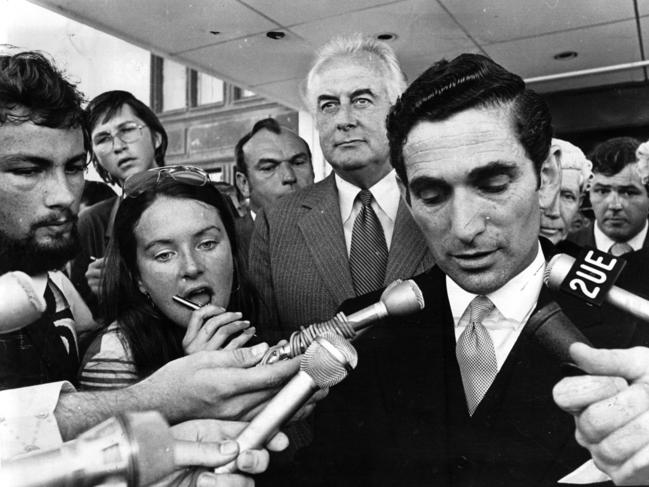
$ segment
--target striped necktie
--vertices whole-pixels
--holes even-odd
[[[349,263],[353,284],[357,295],[362,295],[382,287],[384,282],[388,256],[387,246],[382,226],[375,212],[371,206],[372,194],[369,190],[365,189],[360,191],[357,197],[361,202],[362,206],[354,222],[351,242]]]
[[[497,374],[497,364],[493,342],[482,322],[487,315],[493,310],[494,304],[485,296],[476,296],[471,302],[467,309],[469,313],[469,323],[457,341],[456,350],[456,355],[462,378],[469,413],[471,417],[491,385]]]

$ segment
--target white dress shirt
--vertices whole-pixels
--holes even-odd
[[[594,224],[594,237],[597,249],[606,253],[616,242],[609,237],[598,227],[597,221]],[[641,231],[632,238],[626,242],[636,251],[641,249],[645,240],[649,226],[649,221],[647,221]]]
[[[371,207],[375,212],[383,229],[388,250],[389,251],[401,195],[394,170],[392,170],[384,177],[369,189],[373,196]],[[350,254],[353,226],[356,218],[363,204],[355,198],[362,189],[346,181],[335,174],[335,180],[337,188],[346,246],[348,255]]]
[[[536,256],[530,265],[499,289],[487,295],[495,307],[482,322],[493,341],[498,369],[499,371],[519,336],[525,324],[536,306],[539,294],[543,284],[543,276],[545,268],[545,260],[539,244]],[[453,281],[450,277],[446,276],[447,292],[455,327],[455,335],[456,341],[468,324],[468,316],[465,320],[461,319],[470,303],[477,295],[466,291]]]

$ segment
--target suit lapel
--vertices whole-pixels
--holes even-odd
[[[385,283],[388,284],[398,278],[405,276],[412,276],[425,270],[433,264],[432,257],[426,259],[428,252],[427,244],[420,229],[416,224],[409,211],[405,202],[400,198],[398,210],[389,253],[385,279]]]
[[[313,186],[313,190],[303,204],[308,211],[297,222],[317,270],[323,282],[338,302],[342,302],[350,296],[355,295],[350,273],[340,211],[334,177],[332,172],[321,184]]]

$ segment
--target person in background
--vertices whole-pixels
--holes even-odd
[[[208,173],[191,166],[169,166],[149,170],[127,179],[123,187],[125,196],[116,215],[113,234],[106,259],[103,304],[105,309],[102,314],[110,324],[89,347],[81,369],[80,386],[87,389],[125,387],[145,377],[175,358],[205,350],[233,349],[242,346],[253,336],[255,329],[246,318],[255,315],[255,298],[246,276],[235,233],[234,222],[227,199],[210,183]],[[195,311],[173,300],[175,295],[195,304]]]
[[[164,166],[164,159],[168,141],[166,131],[153,111],[130,93],[125,91],[116,90],[102,93],[89,102],[86,108],[86,129],[90,136],[90,157],[97,171],[106,183],[121,186],[126,178],[156,166]],[[71,280],[93,311],[97,312],[99,308],[98,298],[101,276],[104,266],[104,255],[112,234],[113,222],[120,199],[116,196],[97,204],[85,211],[79,221],[79,232],[81,244],[81,250],[71,264]]]
[[[610,139],[596,146],[590,157],[593,164],[593,177],[589,192],[590,201],[595,215],[595,223],[590,227],[569,235],[568,239],[581,246],[590,246],[617,256],[649,246],[648,229],[649,195],[646,183],[639,174],[637,152],[640,142],[630,137],[619,137]]]
[[[588,189],[592,175],[592,163],[588,160],[580,149],[569,142],[553,138],[551,148],[558,160],[561,168],[561,185],[558,195],[548,207],[542,208],[540,232],[542,236],[546,237],[555,245],[566,238],[571,228],[573,220],[578,213],[585,193]]]
[[[236,175],[236,187],[239,194],[248,202],[248,212],[238,223],[240,241],[247,260],[251,237],[254,229],[254,221],[258,213],[263,209],[267,209],[282,197],[313,185],[314,179],[311,151],[306,141],[289,129],[280,125],[275,119],[269,117],[256,122],[251,130],[238,141],[235,147]]]
[[[267,309],[265,327],[274,336],[285,338],[302,325],[331,319],[345,299],[379,288],[399,278],[407,278],[430,267],[434,263],[420,231],[402,199],[397,178],[389,163],[389,152],[385,126],[385,119],[389,109],[406,86],[405,78],[394,52],[387,44],[359,34],[332,40],[321,47],[306,78],[305,103],[314,117],[325,159],[334,168],[331,175],[312,186],[282,198],[275,205],[258,215],[250,247],[249,265],[251,277]]]
[[[106,183],[98,181],[86,180],[84,186],[80,207],[80,213],[87,208],[97,203],[117,196],[114,190]]]

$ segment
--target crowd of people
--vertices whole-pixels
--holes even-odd
[[[578,146],[553,137],[551,114],[542,97],[527,88],[520,77],[486,57],[472,53],[437,62],[408,85],[395,53],[387,44],[359,34],[331,40],[319,49],[304,82],[304,104],[312,114],[331,174],[315,184],[309,143],[271,118],[258,121],[234,147],[235,184],[214,183],[201,167],[165,164],[167,133],[154,112],[129,92],[109,90],[84,105],[84,97],[48,57],[34,51],[0,55],[0,276],[21,271],[31,278],[33,293],[44,298],[45,310],[29,323],[0,323],[0,456],[4,462],[36,450],[52,448],[115,415],[132,411],[159,410],[183,451],[175,472],[160,481],[172,485],[331,485],[545,486],[560,483],[649,485],[649,327],[640,318],[609,304],[597,307],[543,285],[547,262],[559,252],[578,257],[588,247],[625,264],[617,284],[648,298],[649,144],[624,136],[602,141],[586,156]],[[360,360],[357,368],[340,386],[318,392],[264,448],[240,452],[235,436],[299,370],[300,357],[261,365],[267,348],[306,326],[357,311],[379,300],[386,285],[409,278],[418,286],[426,306],[409,316],[381,320],[354,342]],[[581,375],[566,377],[566,367],[535,338],[528,325],[551,305],[585,337],[568,350]],[[93,164],[106,185],[84,181],[87,164]],[[234,460],[238,473],[216,473],[211,469]]]

